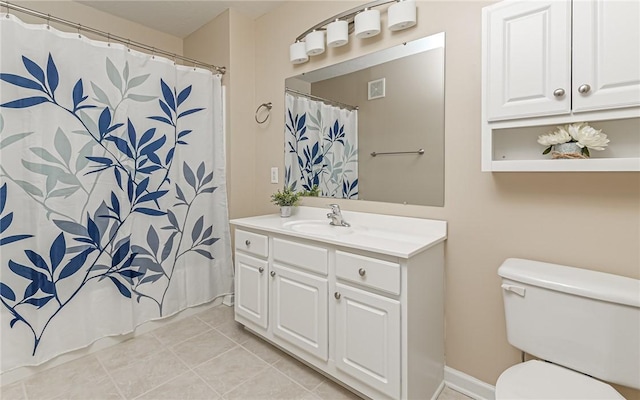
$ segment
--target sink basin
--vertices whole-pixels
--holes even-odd
[[[348,227],[334,226],[329,224],[329,221],[319,220],[299,220],[284,223],[283,226],[285,229],[289,229],[295,232],[326,236],[336,238],[354,233],[354,227]]]

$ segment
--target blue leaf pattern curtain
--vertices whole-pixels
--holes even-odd
[[[310,190],[315,186],[319,187],[321,196],[358,199],[358,167],[357,110],[347,110],[303,97],[299,97],[285,93],[286,113],[285,140],[285,184],[297,191]]]
[[[221,79],[207,71],[177,66],[171,61],[136,52],[123,46],[92,41],[79,35],[59,32],[41,25],[26,25],[13,16],[0,15],[0,323],[1,371],[43,362],[59,354],[86,346],[104,336],[128,333],[145,321],[161,318],[232,292],[232,269],[225,180],[225,164],[222,126]]]

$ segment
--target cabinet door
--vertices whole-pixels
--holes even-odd
[[[242,254],[236,252],[235,300],[235,313],[265,329],[267,328],[268,318],[268,283],[267,274],[268,266],[267,261],[258,259]]]
[[[333,295],[336,309],[336,330],[335,357],[336,367],[341,371],[391,397],[396,398],[400,397],[400,353],[401,349],[400,336],[400,303],[394,300],[345,285],[336,284],[336,291]]]
[[[483,9],[484,44],[484,73],[486,116],[489,121],[537,116],[569,113],[571,108],[571,4],[569,0],[561,1],[545,0],[526,2],[505,2]]]
[[[328,303],[327,299],[328,293],[328,286],[327,279],[319,277],[300,271],[274,264],[272,268],[272,277],[271,288],[273,334],[324,361],[328,360]]]
[[[640,2],[636,0],[621,1],[617,0],[580,0],[573,3],[573,46],[573,110],[578,111],[617,108],[640,105]]]

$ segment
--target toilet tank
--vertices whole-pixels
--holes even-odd
[[[502,278],[502,285],[508,340],[510,344],[534,356],[606,381],[640,389],[640,280],[604,273],[548,263],[512,258],[505,261],[497,272]]]

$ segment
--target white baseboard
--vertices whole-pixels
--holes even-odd
[[[225,296],[224,297],[222,304],[226,305],[231,307],[234,306],[234,294],[230,294]]]
[[[431,399],[432,400],[437,400],[440,395],[446,386],[446,382],[442,381],[434,394]]]
[[[452,389],[473,398],[477,400],[495,400],[495,387],[464,373],[447,366],[445,366],[444,377],[446,385]]]

